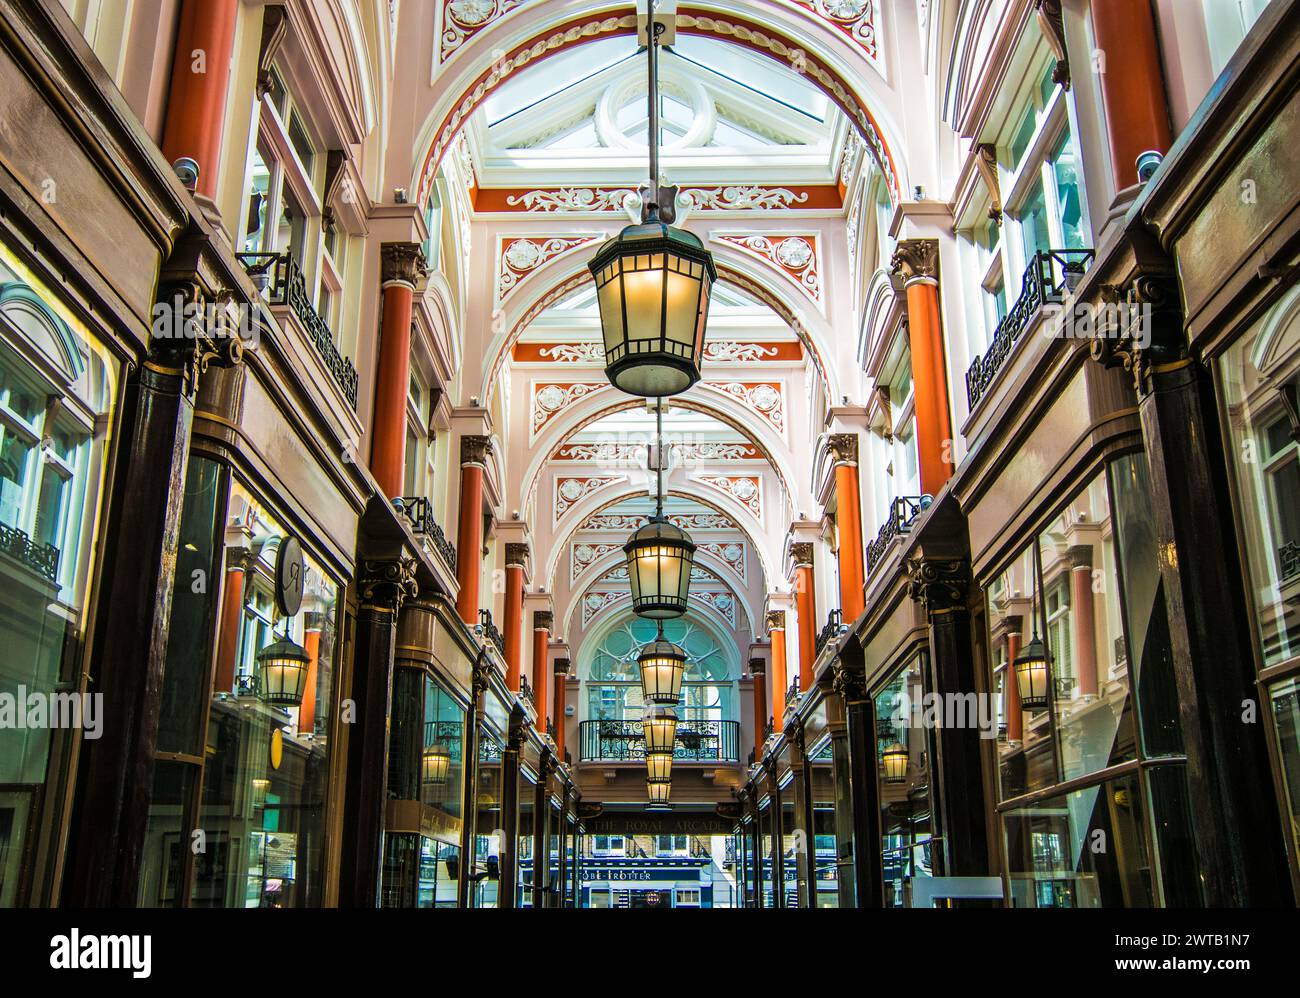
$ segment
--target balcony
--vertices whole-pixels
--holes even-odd
[[[800,678],[796,676],[787,690],[785,704],[789,707],[796,704],[801,694],[800,683]]]
[[[354,410],[357,406],[358,388],[358,375],[352,361],[339,352],[329,326],[312,305],[303,274],[297,261],[288,253],[238,253],[237,257],[254,283],[262,292],[268,304],[290,308],[303,326],[317,353]]]
[[[442,528],[433,518],[429,499],[420,497],[403,497],[393,501],[400,511],[407,519],[414,534],[425,537],[454,574],[457,569],[458,556],[455,547],[447,538]]]
[[[842,619],[842,610],[834,609],[829,612],[826,624],[816,638],[815,653],[819,658],[828,643],[836,638],[847,630]]]
[[[1061,249],[1035,253],[1024,275],[1020,297],[998,324],[989,347],[983,356],[976,358],[967,371],[966,378],[969,410],[973,412],[980,401],[992,386],[1011,354],[1013,347],[1045,307],[1050,304],[1062,304],[1079,284],[1083,275],[1095,257],[1092,249]]]
[[[639,762],[645,759],[645,743],[641,721],[611,720],[591,720],[580,723],[580,762]],[[677,725],[674,759],[680,762],[709,762],[738,763],[739,723],[734,721],[684,720]]]
[[[0,550],[51,582],[57,582],[60,554],[59,549],[51,545],[41,545],[31,540],[28,534],[22,530],[5,524],[0,524]]]
[[[932,504],[933,498],[929,494],[915,497],[898,497],[893,500],[888,518],[880,527],[876,539],[866,547],[866,570],[869,575],[884,558],[890,546],[895,539],[910,532],[913,523],[920,514]]]
[[[526,677],[521,675],[520,680],[520,693],[521,699],[531,706],[536,713],[537,705],[535,694]]]
[[[1285,583],[1300,575],[1300,545],[1294,540],[1278,548],[1278,566],[1279,580]]]
[[[498,627],[494,624],[491,611],[482,608],[479,612],[479,625],[482,629],[482,635],[495,646],[500,655],[505,658],[504,638]]]

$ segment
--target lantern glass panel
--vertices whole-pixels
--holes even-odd
[[[686,613],[695,546],[687,534],[660,516],[634,533],[624,549],[627,558],[634,613],[651,619],[669,619]]]
[[[663,805],[669,803],[671,796],[671,783],[667,782],[649,782],[647,785],[647,792],[648,800],[652,805],[656,804]]]
[[[641,676],[643,695],[646,700],[653,703],[675,704],[679,701],[686,662],[686,656],[683,650],[665,640],[657,640],[646,646],[638,660]]]
[[[670,752],[674,750],[678,720],[675,712],[670,709],[661,709],[647,715],[643,722],[643,731],[647,752]]]
[[[646,757],[647,769],[647,777],[650,782],[667,782],[671,780],[671,773],[674,755],[670,752],[649,752]]]
[[[896,742],[888,747],[882,754],[882,760],[885,782],[891,784],[903,783],[907,781],[907,777],[909,758],[908,749],[900,743]]]
[[[1050,703],[1049,690],[1049,670],[1046,652],[1041,640],[1036,638],[1028,643],[1023,652],[1015,661],[1014,666],[1022,710],[1037,711],[1046,709]]]

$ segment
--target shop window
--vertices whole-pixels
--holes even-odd
[[[881,854],[886,906],[907,906],[914,879],[938,875],[934,866],[939,842],[934,836],[927,730],[920,722],[924,705],[925,656],[920,654],[910,662],[873,697],[876,722],[876,768],[880,804]]]

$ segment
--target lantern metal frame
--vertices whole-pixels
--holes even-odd
[[[906,783],[910,759],[910,754],[906,745],[896,741],[884,749],[881,754],[881,763],[884,771],[883,780],[885,784],[896,785]]]
[[[1040,712],[1051,708],[1052,676],[1051,657],[1044,642],[1039,636],[1039,618],[1044,612],[1039,583],[1041,572],[1041,553],[1035,543],[1033,550],[1033,604],[1036,608],[1032,615],[1032,638],[1021,650],[1012,663],[1021,709],[1030,712]],[[1046,619],[1041,622],[1046,633]]]
[[[640,224],[629,226],[602,246],[589,265],[597,290],[606,360],[606,374],[612,385],[631,395],[660,398],[678,394],[698,383],[711,293],[718,274],[711,254],[696,235],[675,227],[677,188],[661,186],[658,60],[660,36],[666,29],[651,10],[647,25],[650,178],[642,192],[643,210]],[[657,312],[658,322],[635,331],[654,335],[632,335],[638,315],[644,325],[651,312]]]
[[[300,708],[304,698],[311,661],[309,653],[290,638],[286,627],[286,633],[277,641],[260,650],[257,654],[259,692],[263,701],[274,706]]]
[[[637,660],[640,671],[643,697],[649,703],[673,705],[679,703],[687,662],[687,654],[683,649],[665,638],[661,623],[658,637],[643,648]]]
[[[675,751],[677,729],[679,722],[676,711],[671,708],[661,706],[646,711],[642,723],[642,729],[646,752],[671,752]]]
[[[440,739],[425,747],[422,752],[421,769],[421,775],[422,783],[427,786],[447,786],[450,782],[451,766],[452,760],[449,746]],[[431,764],[437,768],[431,769]]]
[[[647,798],[649,806],[656,809],[668,809],[671,805],[671,781],[647,781]]]
[[[652,783],[659,782],[671,782],[672,776],[672,768],[674,760],[674,753],[671,749],[667,751],[657,750],[655,751],[647,751],[646,758],[647,781]]]

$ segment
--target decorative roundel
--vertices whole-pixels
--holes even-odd
[[[455,0],[447,8],[452,19],[462,26],[470,28],[477,28],[491,20],[497,9],[497,0]]]
[[[554,411],[563,406],[567,399],[567,394],[561,387],[554,385],[547,385],[538,392],[536,398],[539,405],[546,411]]]
[[[749,391],[749,398],[753,405],[762,412],[769,412],[780,404],[781,400],[779,392],[770,385],[760,384]]]
[[[797,270],[806,266],[813,260],[814,252],[811,245],[806,239],[799,237],[789,237],[778,243],[776,249],[776,254],[779,261],[783,266]]]
[[[823,0],[823,8],[829,16],[838,20],[849,22],[855,21],[866,12],[871,0]]]
[[[559,490],[562,497],[571,502],[574,502],[582,497],[584,490],[581,482],[574,479],[567,479],[561,483]]]
[[[732,490],[736,497],[745,502],[749,499],[757,492],[757,487],[754,480],[749,478],[739,478],[734,481]]]
[[[512,243],[506,251],[505,258],[508,265],[515,271],[527,271],[533,269],[538,263],[542,256],[542,248],[532,241],[527,239],[521,239]]]

